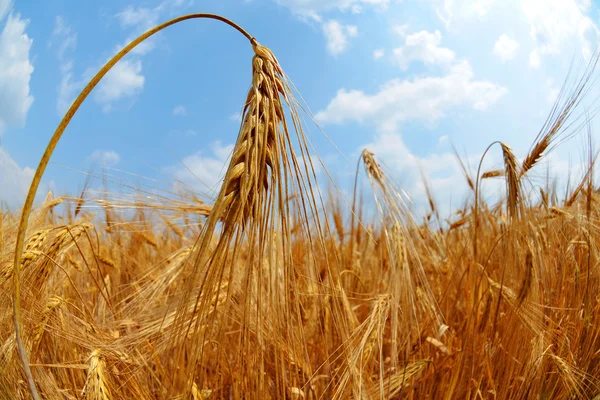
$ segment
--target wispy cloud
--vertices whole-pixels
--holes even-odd
[[[357,27],[352,25],[346,25],[342,24],[336,20],[331,20],[323,24],[323,30],[326,40],[328,52],[332,55],[336,56],[341,54],[349,48],[350,44],[350,38],[357,36],[358,32]]]
[[[12,0],[0,0],[0,21],[4,18],[12,7],[13,3]]]
[[[397,27],[396,31],[401,35],[404,40],[403,46],[393,50],[394,58],[403,70],[407,70],[411,63],[416,61],[421,62],[428,66],[441,65],[451,65],[455,60],[455,53],[450,49],[440,46],[442,38],[441,32],[438,30],[431,32],[424,30],[411,34],[404,33],[405,26]]]
[[[30,59],[30,52],[33,41],[26,32],[29,21],[21,18],[19,14],[9,14],[0,33],[0,135],[6,126],[23,126],[26,121],[28,112],[34,100],[33,96],[30,91],[30,80],[34,69]],[[8,11],[4,5],[4,15]]]
[[[511,38],[506,34],[501,34],[494,44],[493,53],[503,62],[509,61],[514,58],[519,47],[519,43],[515,40]]]
[[[105,167],[114,167],[120,162],[120,158],[119,154],[112,150],[96,150],[90,155],[89,160],[93,162],[97,162],[101,163]]]
[[[61,76],[61,81],[58,89],[57,110],[60,115],[64,114],[75,98],[77,90],[83,89],[84,83],[81,79],[75,79],[74,74],[74,54],[77,44],[77,35],[67,23],[62,16],[55,17],[55,25],[49,45],[57,48],[57,55]]]
[[[176,116],[186,116],[188,115],[187,108],[183,105],[179,105],[173,108],[173,115]]]
[[[133,60],[121,60],[106,75],[98,86],[94,96],[97,101],[102,104],[107,105],[126,97],[132,97],[140,93],[144,87],[145,77],[141,74],[142,70],[142,64],[141,60],[135,59]]]
[[[173,166],[166,168],[166,172],[178,181],[178,185],[183,185],[188,189],[194,189],[205,193],[216,189],[224,174],[233,149],[233,144],[223,145],[219,140],[211,144],[210,151],[199,151],[182,159],[180,165]]]
[[[379,9],[385,9],[391,2],[391,0],[274,0],[280,4],[289,7],[293,12],[305,18],[320,20],[323,13],[329,12],[335,10],[345,12],[350,12],[354,14],[363,12],[366,7],[375,7]]]
[[[540,66],[545,56],[558,54],[575,40],[579,42],[584,57],[589,58],[592,54],[594,45],[600,37],[600,30],[587,14],[591,7],[591,2],[568,0],[522,0],[520,4],[522,11],[530,24],[530,35],[535,43],[535,48],[530,52],[529,61],[531,67],[536,68]]]
[[[104,112],[112,111],[117,103],[126,99],[134,99],[143,91],[146,79],[143,73],[143,57],[156,47],[153,39],[144,42],[136,47],[131,53],[131,57],[118,62],[99,83],[93,95],[94,100],[101,106]],[[77,45],[77,35],[62,16],[58,15],[50,44],[57,48],[57,55],[62,75],[57,102],[57,108],[60,114],[64,113],[73,101],[78,90],[82,89],[85,83],[106,59],[86,69],[77,79],[74,71],[75,63],[75,52]],[[190,5],[191,1],[175,0],[165,0],[153,8],[128,6],[114,16],[119,22],[122,29],[129,31],[129,35],[125,41],[116,45],[114,49],[115,53],[123,48],[140,34],[158,23],[160,18],[171,15],[178,10]]]

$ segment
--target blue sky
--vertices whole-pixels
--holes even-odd
[[[23,199],[35,166],[63,114],[90,77],[122,46],[150,27],[179,15],[194,12],[214,12],[236,21],[276,54],[284,70],[295,84],[326,135],[309,123],[311,142],[342,189],[350,186],[358,156],[365,146],[375,153],[403,188],[415,198],[423,198],[422,172],[446,210],[460,205],[466,188],[451,147],[452,143],[473,167],[487,145],[495,140],[505,141],[522,158],[542,125],[565,78],[571,62],[584,67],[600,38],[598,6],[589,0],[244,0],[234,1],[168,0],[83,2],[59,1],[33,2],[0,0],[0,199],[15,208]],[[121,61],[81,107],[58,146],[44,180],[44,190],[52,189],[56,194],[75,194],[83,185],[85,175],[60,166],[86,171],[92,166],[112,168],[112,175],[127,176],[121,171],[160,180],[168,187],[180,181],[202,192],[217,187],[239,127],[238,115],[250,83],[252,49],[246,40],[230,27],[215,21],[193,20],[171,27]],[[548,167],[556,177],[565,178],[568,170],[576,174],[581,168],[582,139],[576,138],[547,157]],[[491,169],[501,161],[500,154],[493,154],[486,163]],[[590,106],[599,92],[595,87],[590,96]]]

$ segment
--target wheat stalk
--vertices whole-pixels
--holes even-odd
[[[363,161],[367,172],[370,177],[374,179],[381,184],[382,184],[384,176],[383,172],[380,166],[377,162],[374,157],[374,153],[364,148],[362,155]]]
[[[398,368],[396,372],[385,378],[382,385],[386,390],[386,398],[395,398],[401,393],[403,388],[410,386],[414,378],[425,369],[425,367],[432,361],[429,359],[425,359],[421,360],[417,360]],[[369,392],[370,398],[377,398],[380,393],[380,385],[378,384],[373,386]]]
[[[88,360],[88,367],[86,381],[82,390],[81,395],[85,400],[110,400],[111,396],[108,388],[106,362],[102,353],[99,349],[95,349],[91,354]]]
[[[519,179],[517,175],[517,162],[516,158],[509,147],[503,143],[500,142],[503,154],[505,169],[507,192],[507,206],[509,215],[513,218],[518,218],[519,212],[520,186]]]
[[[525,275],[520,289],[518,294],[517,301],[517,307],[519,307],[527,297],[531,289],[532,285],[534,272],[533,255],[531,250],[528,245],[525,261]]]
[[[48,323],[52,315],[56,310],[60,306],[64,303],[64,299],[58,296],[51,296],[42,312],[42,317],[38,325],[34,331],[33,345],[32,349],[36,349],[38,346],[46,329]]]
[[[505,175],[505,171],[503,169],[500,169],[496,170],[492,170],[484,172],[481,177],[482,179],[486,179],[503,176]]]

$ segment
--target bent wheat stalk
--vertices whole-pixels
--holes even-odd
[[[15,334],[19,355],[22,361],[30,392],[34,400],[41,400],[40,396],[37,390],[29,364],[27,352],[22,339],[21,326],[21,305],[20,298],[21,288],[20,271],[25,235],[33,205],[42,177],[53,153],[64,131],[83,102],[98,83],[114,66],[121,59],[138,45],[158,32],[170,26],[186,20],[195,19],[215,19],[230,25],[244,35],[251,43],[255,43],[254,38],[238,25],[223,17],[213,14],[199,13],[186,15],[168,21],[149,30],[126,46],[102,67],[81,92],[75,100],[63,118],[52,137],[42,157],[34,175],[24,204],[17,234],[14,258],[13,289],[13,319]]]

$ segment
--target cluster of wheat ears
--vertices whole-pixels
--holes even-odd
[[[496,142],[503,155],[503,169],[472,174],[462,166],[471,193],[463,208],[450,220],[442,221],[434,198],[429,194],[429,213],[422,221],[413,217],[402,193],[372,152],[365,150],[359,162],[372,190],[355,190],[352,200],[334,194],[322,199],[292,88],[273,53],[232,22],[215,15],[193,14],[171,20],[142,35],[109,61],[80,94],[57,129],[38,167],[22,212],[0,213],[0,399],[513,399],[598,398],[600,390],[599,204],[593,181],[594,156],[590,150],[587,174],[562,199],[550,183],[540,187],[527,177],[548,151],[585,125],[589,118],[571,117],[590,85],[596,58],[568,93],[565,89],[528,154],[520,162],[505,143]],[[121,214],[119,199],[49,197],[33,210],[32,205],[46,165],[65,128],[89,92],[121,57],[147,38],[172,24],[195,18],[216,18],[239,30],[253,45],[252,82],[245,102],[240,130],[222,185],[211,205],[192,200],[155,203],[137,201],[134,214]],[[482,179],[505,179],[507,195],[493,206],[480,196]]]

